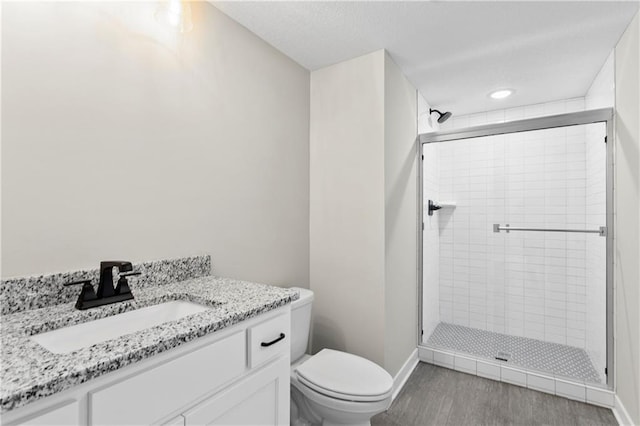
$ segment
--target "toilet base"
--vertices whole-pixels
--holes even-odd
[[[291,380],[291,404],[296,406],[291,411],[291,425],[298,426],[371,426],[370,418],[386,410],[391,405],[391,396],[380,401],[370,402],[351,402],[334,399],[318,393],[300,383],[293,374]]]
[[[290,426],[322,426],[322,419],[315,414],[310,408],[306,400],[300,391],[293,386],[290,387]]]

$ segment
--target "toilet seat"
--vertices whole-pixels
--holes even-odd
[[[364,358],[344,352],[327,349],[324,349],[305,361],[295,368],[296,376],[301,384],[325,396],[345,401],[364,402],[370,402],[383,401],[391,396],[393,388],[393,379],[386,371],[376,364]]]
[[[314,405],[318,404],[328,408],[335,412],[349,413],[359,415],[364,414],[369,418],[373,415],[383,411],[389,407],[391,403],[391,396],[379,401],[364,401],[354,402],[356,401],[343,400],[323,394],[303,384],[296,378],[296,382],[292,382],[292,386],[298,390],[310,402]]]

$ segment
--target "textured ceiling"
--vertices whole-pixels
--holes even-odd
[[[568,2],[335,2],[212,1],[214,5],[307,69],[314,70],[383,48],[387,50],[409,79],[433,106],[452,111],[457,115],[574,97],[583,96],[624,30],[638,9],[638,1],[616,2],[572,1]],[[503,101],[492,100],[487,96],[492,90],[504,87],[516,89],[515,95]]]

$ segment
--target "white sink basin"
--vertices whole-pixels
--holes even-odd
[[[171,321],[208,310],[210,307],[186,301],[172,301],[156,305],[138,309],[104,318],[58,329],[32,336],[31,339],[53,353],[62,354],[67,353],[102,342],[159,325]]]

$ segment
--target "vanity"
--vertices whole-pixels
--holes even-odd
[[[148,285],[133,286],[134,300],[81,311],[74,308],[73,301],[2,315],[1,394],[2,424],[64,425],[140,425],[145,424],[190,425],[212,424],[289,425],[290,302],[299,296],[294,290],[205,275],[177,281],[173,278],[154,280],[153,273],[146,273]]]

